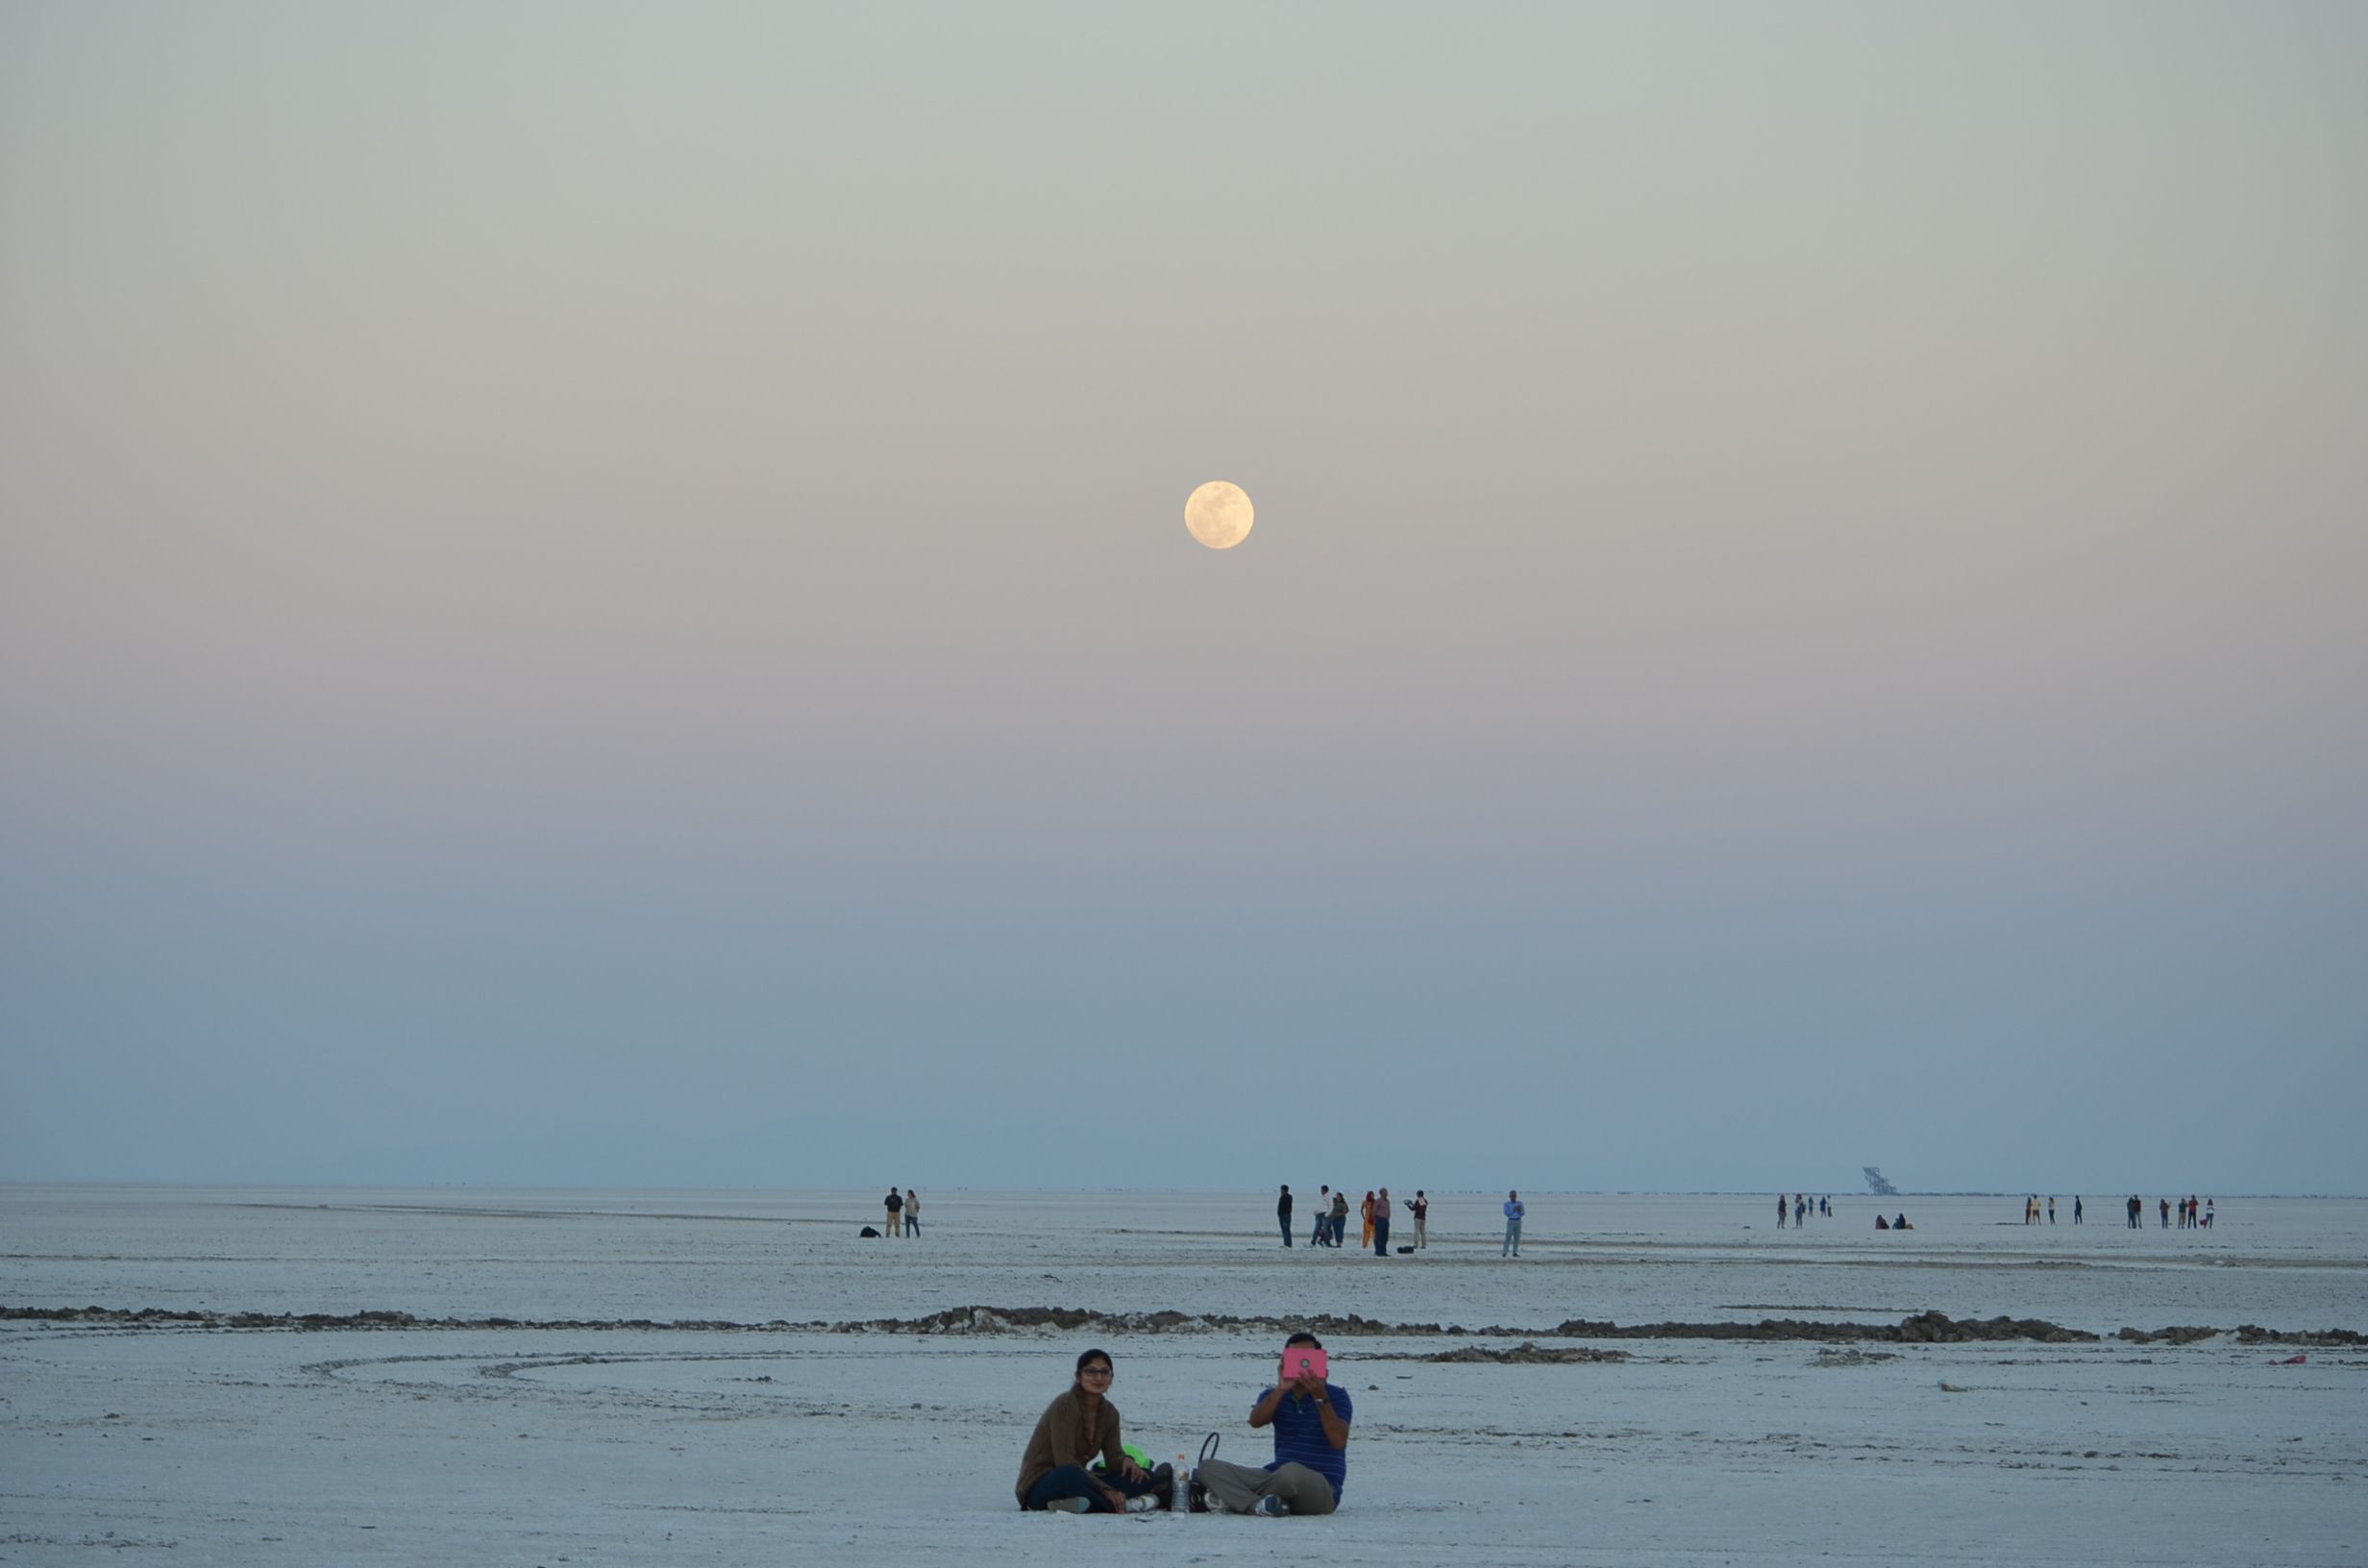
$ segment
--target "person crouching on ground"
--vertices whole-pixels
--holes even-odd
[[[1273,1429],[1274,1460],[1262,1469],[1210,1458],[1194,1473],[1206,1488],[1212,1510],[1272,1516],[1331,1514],[1339,1506],[1344,1485],[1346,1446],[1353,1413],[1350,1397],[1343,1388],[1309,1375],[1266,1388],[1248,1414],[1250,1427]],[[1286,1345],[1323,1348],[1314,1335],[1303,1333],[1292,1335]]]
[[[1122,1448],[1120,1410],[1105,1397],[1115,1376],[1111,1359],[1100,1349],[1089,1349],[1078,1358],[1073,1384],[1047,1406],[1028,1441],[1015,1491],[1022,1509],[1076,1512],[1146,1512],[1161,1506],[1163,1492],[1172,1495],[1172,1471],[1162,1465],[1166,1475],[1145,1470]],[[1107,1467],[1098,1475],[1087,1468],[1098,1457]]]

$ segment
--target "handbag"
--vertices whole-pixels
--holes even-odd
[[[1201,1467],[1206,1465],[1219,1450],[1222,1435],[1213,1431],[1204,1440],[1190,1479],[1187,1494],[1188,1512],[1205,1513],[1213,1511],[1206,1485],[1200,1478]]]

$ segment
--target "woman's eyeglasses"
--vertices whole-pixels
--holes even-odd
[[[1080,1370],[1079,1377],[1089,1377],[1113,1378],[1114,1374],[1112,1367],[1094,1365]]]

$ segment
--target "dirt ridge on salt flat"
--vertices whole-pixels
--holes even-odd
[[[1390,1323],[1353,1313],[1290,1318],[1163,1311],[1116,1313],[1056,1307],[958,1307],[915,1318],[744,1322],[732,1320],[555,1319],[423,1317],[404,1311],[369,1311],[336,1314],[91,1307],[0,1307],[0,1321],[58,1323],[133,1329],[306,1332],[407,1330],[988,1335],[1089,1329],[1126,1334],[1312,1332],[1346,1337],[1441,1336],[1814,1341],[1945,1344],[1990,1341],[2097,1342],[2106,1336],[2032,1318],[1956,1319],[1936,1311],[1914,1313],[1894,1324],[1766,1318],[1757,1321],[1622,1323],[1571,1318],[1551,1329]],[[2232,1331],[2207,1326],[2170,1326],[2154,1332],[2124,1326],[2112,1337],[2128,1342],[2183,1345],[2227,1335],[2242,1345],[2368,1346],[2368,1335],[2355,1330],[2274,1331],[2242,1324]]]

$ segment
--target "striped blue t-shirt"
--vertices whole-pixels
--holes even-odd
[[[1296,1462],[1320,1473],[1331,1483],[1337,1504],[1344,1494],[1345,1450],[1333,1447],[1324,1431],[1320,1411],[1315,1404],[1294,1393],[1285,1397],[1277,1407],[1271,1425],[1274,1435],[1274,1459],[1264,1468],[1270,1472],[1289,1462]],[[1327,1382],[1324,1386],[1329,1401],[1344,1425],[1353,1421],[1353,1404],[1345,1391]],[[1261,1403],[1274,1390],[1270,1385],[1254,1403]]]

